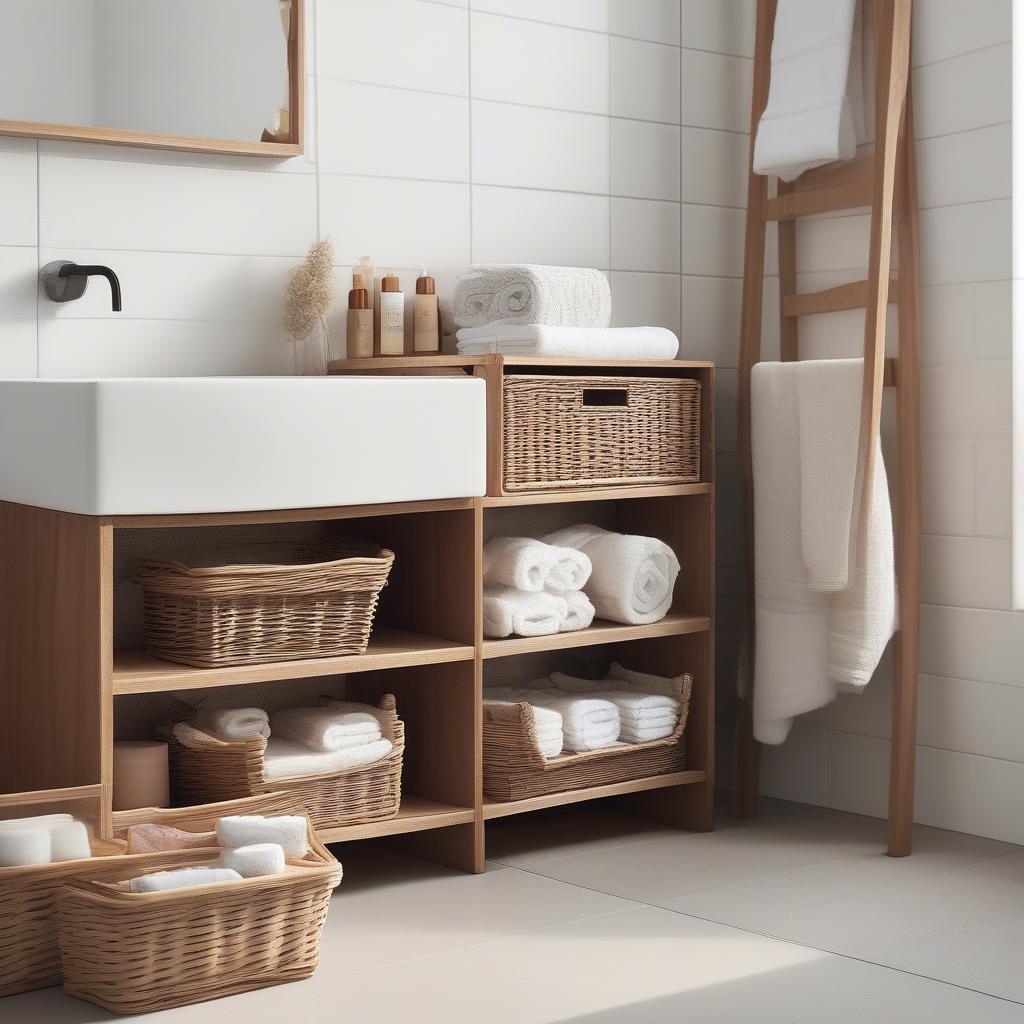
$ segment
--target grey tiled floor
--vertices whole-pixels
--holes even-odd
[[[205,1024],[234,1018],[247,1024],[302,1024],[306,1022],[490,1024],[658,1024],[682,1021],[835,1024],[844,1023],[1024,1024],[1024,848],[939,830],[917,828],[913,857],[895,861],[883,856],[884,822],[805,806],[767,802],[759,819],[742,825],[723,820],[711,836],[674,832],[605,808],[582,807],[489,825],[489,871],[469,877],[373,844],[336,849],[347,873],[327,921],[319,973],[309,981],[140,1018],[172,1024]],[[110,1016],[54,989],[0,1002],[1,1021],[82,1024]]]

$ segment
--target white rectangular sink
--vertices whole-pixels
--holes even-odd
[[[132,378],[84,380],[0,380],[0,500],[90,515],[193,513],[323,507],[484,495],[486,484],[486,427],[484,382],[475,378],[319,377]]]

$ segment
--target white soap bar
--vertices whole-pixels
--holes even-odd
[[[0,831],[0,867],[10,867],[30,865],[44,865],[51,862],[51,833],[49,829],[9,829]]]
[[[277,843],[262,843],[225,850],[221,859],[222,866],[236,871],[244,878],[278,874],[285,870],[285,857],[283,848]]]
[[[52,860],[56,862],[91,858],[91,850],[88,831],[83,823],[75,821],[56,825],[51,831],[52,847]]]

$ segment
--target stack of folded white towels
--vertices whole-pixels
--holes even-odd
[[[217,822],[215,834],[206,834],[201,838],[209,845],[216,843],[222,850],[217,864],[186,867],[151,873],[131,879],[127,887],[135,893],[150,893],[195,886],[228,882],[283,873],[287,861],[304,857],[308,850],[308,827],[306,818],[298,815],[268,817],[254,816],[226,816]],[[170,826],[148,826],[146,852],[177,850],[194,846],[196,836]]]
[[[655,538],[618,534],[587,523],[558,531],[539,540],[521,537],[505,537],[492,540],[484,548],[484,630],[486,637],[539,636],[587,628],[596,615],[607,620],[636,625],[653,623],[663,618],[671,607],[673,592],[680,567],[672,548]]]
[[[458,352],[468,355],[495,352],[546,357],[591,358],[674,359],[680,346],[676,334],[662,327],[611,327],[611,296],[608,281],[601,271],[591,268],[534,265],[490,264],[474,266],[456,282],[452,303],[452,318],[457,326]]]
[[[678,724],[681,707],[678,697],[680,680],[636,672],[614,663],[603,680],[579,679],[560,673],[517,686],[487,686],[484,691],[484,705],[525,702],[533,707],[535,730],[541,752],[546,759],[564,752],[578,753],[663,739],[672,735]]]
[[[66,813],[51,814],[0,821],[0,868],[47,864],[89,858],[91,854],[90,838],[86,825]]]
[[[197,730],[225,740],[261,738],[266,741],[264,756],[264,777],[266,781],[290,777],[329,774],[364,766],[387,756],[393,749],[393,742],[385,736],[381,712],[369,705],[322,698],[320,706],[291,708],[278,711],[271,716],[259,708],[201,709],[190,723],[180,723],[174,727],[175,736],[187,746],[190,731]]]

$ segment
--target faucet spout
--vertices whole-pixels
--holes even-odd
[[[85,292],[90,276],[103,276],[110,285],[112,311],[122,311],[121,287],[117,275],[111,268],[101,265],[79,265],[70,261],[55,261],[48,264],[41,270],[40,275],[45,293],[52,301],[60,303],[72,301],[81,297]]]

